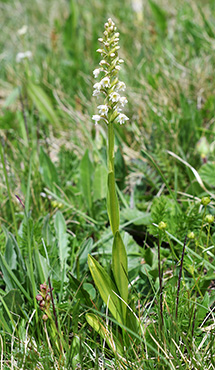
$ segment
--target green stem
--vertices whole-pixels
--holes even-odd
[[[0,147],[0,155],[3,168],[3,171],[5,179],[7,189],[9,200],[10,207],[13,221],[15,232],[17,242],[18,240],[18,232],[17,225],[16,221],[14,208],[12,200],[8,178],[7,172],[5,164],[3,149],[2,144],[1,142]]]
[[[108,125],[108,168],[109,172],[113,172],[114,174],[114,133],[113,122],[110,122]]]
[[[113,235],[119,230],[119,208],[115,182],[114,161],[114,131],[113,122],[108,123],[108,172],[109,170],[108,177],[108,213],[111,227]]]

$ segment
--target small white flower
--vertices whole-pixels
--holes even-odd
[[[99,42],[103,42],[103,38],[99,38],[98,40]]]
[[[125,122],[129,120],[129,118],[124,114],[122,113],[121,112],[117,118],[117,122],[118,120],[119,124],[123,124]]]
[[[16,56],[16,62],[19,63],[24,59],[31,59],[32,57],[32,53],[31,51],[28,51],[24,52],[19,52]]]
[[[103,49],[98,49],[96,50],[97,52],[102,54],[104,51]]]
[[[120,98],[120,95],[116,92],[112,92],[110,95],[110,100],[113,102],[118,102]]]
[[[97,78],[101,70],[102,69],[98,68],[94,70],[93,73],[94,77]]]
[[[94,89],[99,90],[101,89],[101,84],[102,83],[98,82],[94,84],[93,87]]]
[[[104,87],[109,87],[110,85],[110,81],[109,77],[104,77],[100,82],[103,88]]]
[[[124,60],[123,59],[119,59],[118,63],[119,62],[120,63],[124,63]]]
[[[120,71],[121,67],[118,65],[114,67],[116,68],[115,69],[119,71]]]
[[[129,103],[128,102],[126,97],[120,97],[119,102],[123,108],[125,105],[125,104]]]
[[[101,117],[100,115],[93,115],[92,118],[93,121],[94,119],[95,123],[96,124],[100,121]]]
[[[115,32],[115,37],[117,37],[118,39],[119,35],[119,32],[117,32],[116,34]]]
[[[119,81],[116,86],[116,90],[119,91],[125,91],[126,87],[125,83],[121,81]]]
[[[104,60],[101,60],[99,64],[101,66],[109,64]]]
[[[111,58],[115,57],[115,53],[111,53],[110,56],[111,57],[113,57]]]
[[[21,36],[25,34],[26,34],[28,27],[27,25],[23,25],[17,32],[17,34]]]
[[[100,90],[94,90],[92,96],[95,96],[96,97],[100,95]]]
[[[100,105],[97,107],[99,111],[99,114],[103,115],[107,115],[108,111],[108,106],[106,105]]]

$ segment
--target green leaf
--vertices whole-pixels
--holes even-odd
[[[119,353],[122,357],[123,353],[123,348],[120,342],[117,337],[113,334],[113,332],[109,330],[104,321],[97,316],[93,314],[86,314],[85,316],[87,321],[92,328],[106,341],[108,345],[114,353]]]
[[[215,163],[211,162],[205,163],[207,164],[202,165],[199,171],[199,176],[200,174],[201,179],[209,185],[213,187],[215,187]]]
[[[68,276],[70,280],[70,284],[72,289],[75,294],[75,298],[80,299],[82,304],[84,304],[89,307],[92,306],[91,300],[90,299],[90,295],[83,285],[82,282],[77,279],[69,272]],[[90,283],[89,285],[91,285]]]
[[[96,291],[93,285],[89,283],[83,283],[83,287],[87,292],[90,296],[90,297],[93,301],[96,297]]]
[[[19,290],[13,289],[12,288],[3,298],[5,303],[9,311],[18,315],[22,315],[22,311],[21,306],[22,306],[24,302]]]
[[[110,224],[113,235],[119,230],[119,205],[117,196],[116,191],[115,184],[114,173],[113,172],[109,172],[108,177],[108,184],[107,203],[107,207]]]
[[[127,303],[128,295],[128,268],[127,255],[125,247],[119,232],[117,231],[114,237],[112,252],[112,267],[113,273],[118,290],[122,299]],[[124,324],[126,321],[126,312],[127,308],[125,304],[122,302],[121,304],[123,312]]]
[[[125,220],[130,221],[134,220],[133,224],[136,225],[149,225],[151,222],[151,218],[150,213],[146,212],[142,212],[135,208],[134,209],[124,208],[122,212],[121,211],[121,215]]]
[[[16,253],[14,249],[14,245],[12,240],[9,236],[9,233],[7,233],[7,237],[5,253],[5,259],[8,265],[11,269],[15,270],[17,265],[17,258]]]
[[[99,200],[106,198],[107,192],[107,170],[105,166],[100,163],[99,163],[96,168],[94,176],[93,189],[93,199],[94,201]]]
[[[42,176],[42,178],[47,187],[54,192],[58,194],[59,194],[59,190],[56,188],[55,184],[59,185],[58,174],[57,176],[57,171],[54,165],[49,157],[45,152],[41,146],[40,149],[40,172]]]
[[[59,256],[60,260],[61,270],[63,270],[64,265],[68,257],[69,253],[68,242],[68,238],[69,236],[66,231],[66,224],[63,216],[61,212],[59,211],[58,211],[55,216],[54,224],[56,232],[56,236],[58,241],[59,252]]]
[[[60,126],[59,120],[58,120],[56,112],[55,112],[50,99],[48,96],[41,87],[30,82],[29,82],[27,86],[27,90],[30,97],[33,102],[40,113],[42,113],[46,118],[48,120],[55,126]]]
[[[114,317],[119,323],[123,323],[122,311],[121,306],[121,301],[114,293],[115,291],[118,295],[118,293],[117,289],[114,283],[111,279],[110,277],[100,264],[91,256],[89,254],[88,259],[88,263],[90,271],[96,286],[104,302],[108,307],[108,308]]]
[[[25,296],[29,302],[32,302],[32,300],[28,293],[23,287],[19,280],[8,265],[3,255],[0,252],[0,267],[3,274],[3,279],[5,282],[8,288],[11,290],[10,286],[13,289],[15,287],[19,288],[20,290]]]
[[[89,212],[90,210],[90,213],[92,209],[92,205],[91,186],[91,178],[93,171],[93,166],[89,156],[89,152],[88,149],[87,149],[81,161],[80,166],[80,175],[81,187],[83,192],[83,196],[87,206]]]

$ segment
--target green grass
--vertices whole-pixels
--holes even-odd
[[[27,1],[3,0],[0,5],[2,28],[0,39],[1,58],[0,81],[0,143],[1,147],[0,176],[0,369],[130,369],[215,369],[214,318],[214,286],[215,274],[214,251],[215,235],[214,222],[206,217],[214,215],[215,126],[214,115],[215,108],[214,81],[215,57],[215,1],[177,1],[165,0],[144,2],[142,10],[135,12],[131,1],[64,1]],[[120,32],[120,55],[125,61],[120,73],[120,79],[126,83],[128,103],[125,112],[131,120],[123,126],[115,125],[115,173],[120,209],[120,232],[128,257],[128,274],[129,288],[127,325],[118,322],[103,302],[90,273],[87,261],[89,254],[95,258],[114,281],[111,265],[113,237],[109,224],[106,204],[107,186],[107,130],[104,123],[94,124],[91,116],[97,113],[98,102],[92,96],[94,80],[92,72],[99,64],[98,47],[104,24],[110,16]],[[43,313],[35,298],[44,282],[48,283],[49,277],[54,301],[50,304],[51,320],[42,321]],[[32,51],[32,60],[16,63],[16,54],[28,50]],[[21,37],[17,32],[25,23],[28,27],[27,33]],[[202,197],[212,198],[206,206]]]

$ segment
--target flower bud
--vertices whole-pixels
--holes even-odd
[[[194,232],[189,232],[187,236],[189,239],[195,239],[195,235]]]
[[[205,206],[207,206],[210,202],[210,198],[208,197],[203,197],[201,200],[201,204]]]
[[[39,306],[43,308],[46,304],[46,303],[43,299],[41,302],[40,300]]]
[[[206,215],[205,220],[207,223],[212,224],[214,221],[214,216],[212,215]]]
[[[162,230],[166,229],[167,225],[165,222],[161,221],[158,225],[158,227],[161,231]]]
[[[46,322],[48,319],[47,313],[46,315],[45,313],[42,317],[42,320]]]
[[[50,295],[46,295],[46,299],[45,297],[46,302],[50,302],[51,298]]]
[[[42,302],[43,298],[41,294],[37,294],[36,299],[39,303],[41,300]]]
[[[40,284],[40,290],[42,291],[46,291],[48,288],[47,284],[45,282],[44,284]]]

